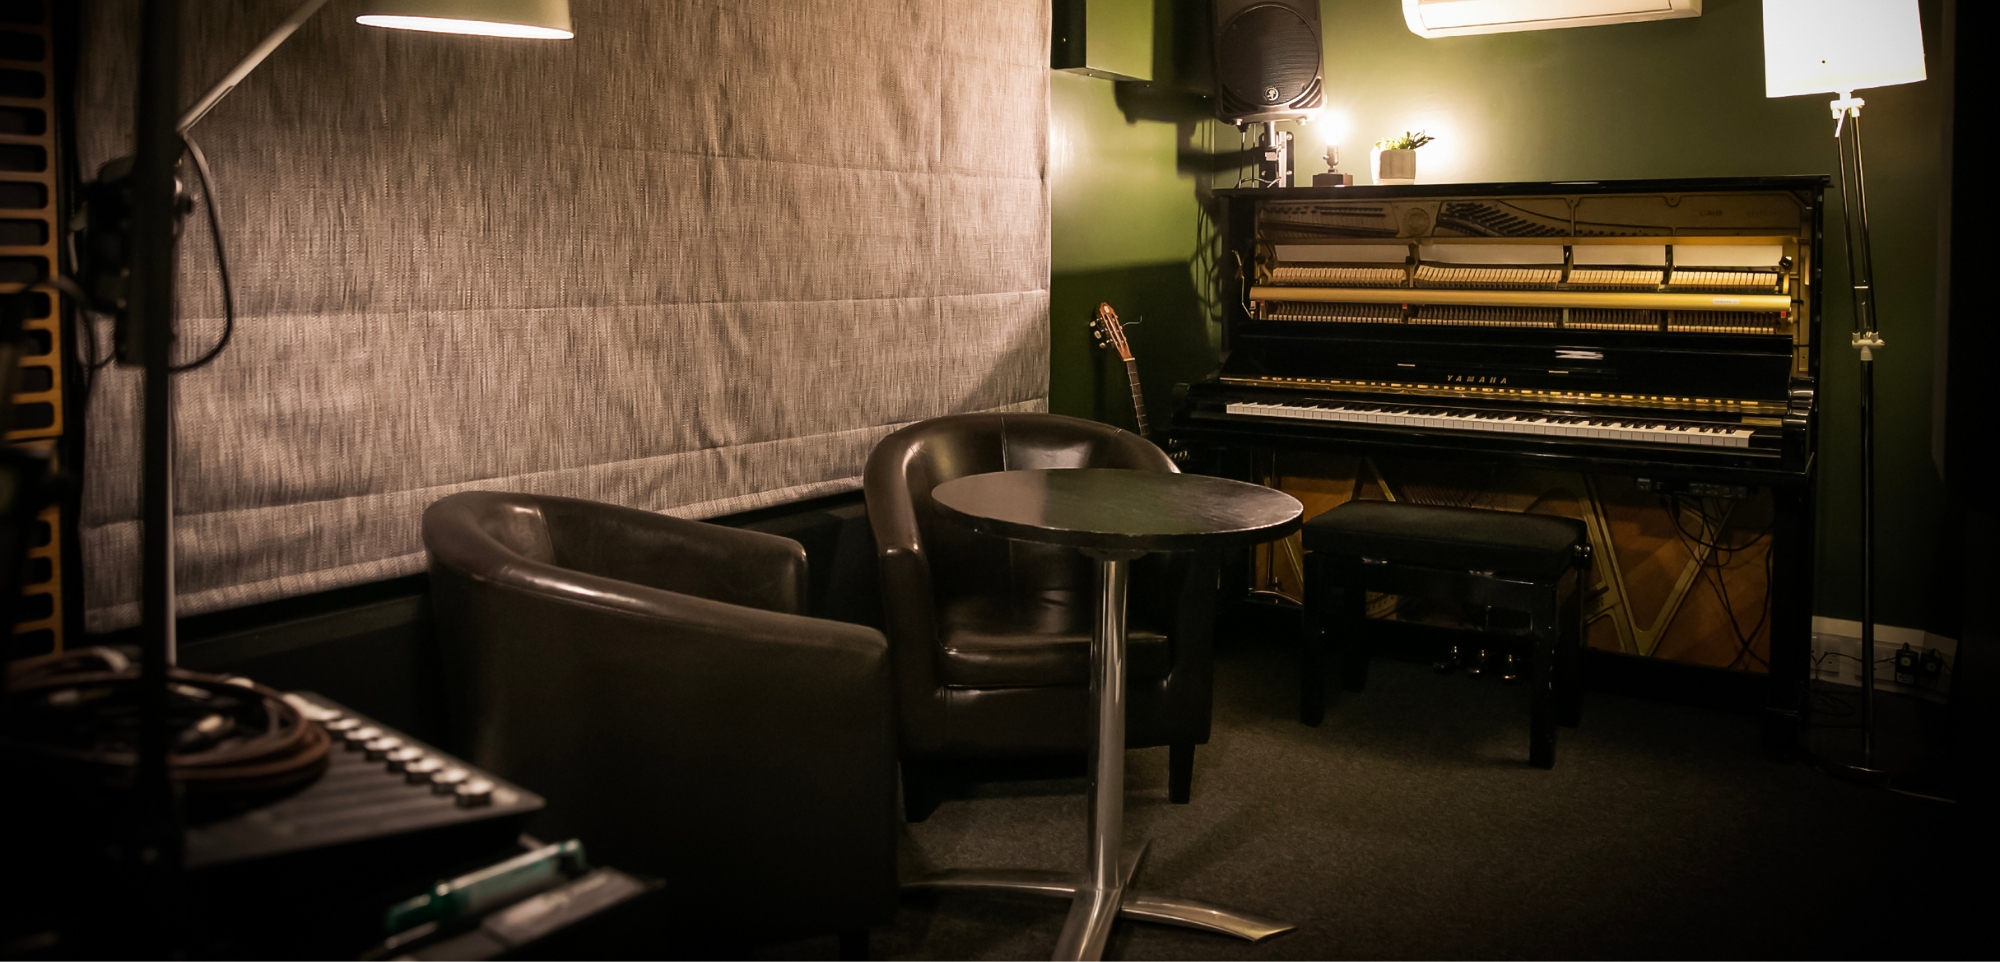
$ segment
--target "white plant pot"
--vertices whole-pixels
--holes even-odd
[[[1377,185],[1413,185],[1416,181],[1416,149],[1386,149],[1376,148],[1371,153],[1372,182]]]

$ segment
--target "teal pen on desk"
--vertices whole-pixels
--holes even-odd
[[[480,870],[437,883],[431,890],[390,907],[385,914],[385,930],[392,935],[426,923],[440,923],[474,915],[582,873],[589,867],[580,841],[573,839],[562,843],[550,844]]]

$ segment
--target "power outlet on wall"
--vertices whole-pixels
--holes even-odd
[[[1956,643],[1954,639],[1914,629],[1877,624],[1875,634],[1875,682],[1879,690],[1907,693],[1931,700],[1942,700],[1949,688]],[[1859,623],[1816,616],[1812,644],[1814,681],[1858,687],[1861,680]]]
[[[1900,685],[1915,685],[1918,679],[1920,653],[1906,643],[1893,654],[1893,680]]]
[[[1917,677],[1919,684],[1935,689],[1941,685],[1946,667],[1946,661],[1942,653],[1936,648],[1926,650],[1920,658]]]

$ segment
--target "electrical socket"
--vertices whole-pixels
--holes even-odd
[[[1956,639],[1912,629],[1880,624],[1876,625],[1875,680],[1878,689],[1912,694],[1933,701],[1943,699],[1950,685],[1951,667],[1957,645]],[[1816,616],[1811,650],[1816,666],[1812,676],[1818,682],[1858,687],[1861,679],[1859,624]],[[1896,661],[1906,646],[1912,659],[1900,667]]]
[[[1937,648],[1928,648],[1923,653],[1918,664],[1918,678],[1920,683],[1927,687],[1934,689],[1941,684],[1946,662],[1943,654]]]
[[[1893,678],[1896,683],[1902,685],[1913,685],[1917,682],[1919,671],[1920,653],[1906,643],[1893,653]]]

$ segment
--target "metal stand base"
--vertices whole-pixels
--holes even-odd
[[[1860,783],[1881,787],[1933,771],[1938,765],[1919,738],[1908,734],[1878,729],[1868,739],[1858,728],[1831,728],[1806,731],[1800,743],[1806,761],[1814,768],[1828,775]]]
[[[926,889],[1023,893],[1073,899],[1072,907],[1052,958],[1056,960],[1100,960],[1113,924],[1120,916],[1182,926],[1258,941],[1296,927],[1206,903],[1131,892],[1130,883],[1148,845],[1123,846],[1127,623],[1126,614],[1129,563],[1143,551],[1084,549],[1097,562],[1099,596],[1093,632],[1091,698],[1093,736],[1090,751],[1091,786],[1088,797],[1086,870],[1080,874],[1018,869],[948,870],[905,884],[906,891]]]
[[[1853,782],[1880,787],[1887,786],[1898,773],[1907,774],[1907,769],[1900,770],[1884,764],[1880,752],[1862,753],[1857,739],[1854,745],[1824,752],[1808,752],[1807,761],[1815,769],[1825,774]]]
[[[1062,959],[1100,958],[1111,921],[1118,917],[1190,928],[1257,942],[1296,928],[1291,924],[1268,919],[1205,902],[1131,891],[1130,883],[1148,845],[1142,844],[1128,848],[1121,860],[1120,885],[1114,890],[1099,892],[1080,874],[1028,869],[948,869],[904,884],[904,890],[968,891],[1023,894],[1072,899],[1072,908],[1053,958]]]

